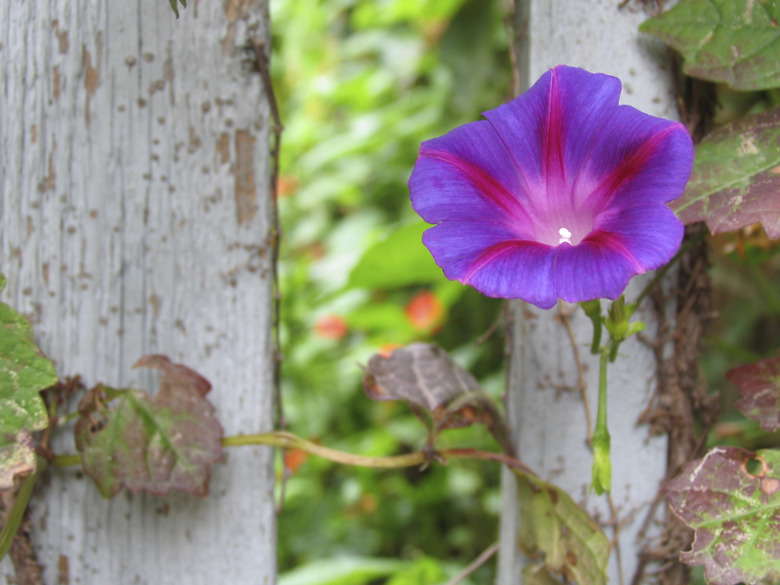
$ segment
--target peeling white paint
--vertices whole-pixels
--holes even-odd
[[[238,226],[234,198],[213,195],[234,192],[235,178],[230,164],[214,165],[214,146],[225,135],[230,146],[239,127],[260,145],[267,145],[268,111],[259,76],[247,74],[240,46],[252,29],[269,41],[267,0],[242,0],[228,19],[221,2],[193,3],[176,20],[166,2],[101,2],[7,3],[0,12],[0,41],[5,91],[0,123],[5,148],[0,149],[0,209],[4,227],[0,236],[0,268],[9,280],[2,299],[34,318],[35,339],[55,362],[59,376],[80,374],[85,383],[135,384],[152,391],[155,376],[129,368],[142,354],[162,353],[193,366],[215,385],[209,395],[228,434],[267,431],[272,423],[269,256],[254,251],[268,246],[268,152],[258,147],[244,163],[253,173],[254,214]],[[162,500],[141,495],[104,501],[88,480],[78,479],[74,470],[51,471],[51,481],[34,500],[37,551],[42,563],[52,569],[65,557],[71,583],[94,584],[142,582],[165,585],[184,582],[275,583],[273,472],[270,449],[231,451],[228,462],[213,469],[210,499],[175,494]],[[59,452],[75,452],[67,427],[53,446]],[[222,273],[233,268],[234,295],[226,296]],[[46,581],[54,583],[56,571],[47,569]],[[0,571],[11,575],[13,570],[5,560]],[[193,135],[201,146],[188,150]],[[204,110],[204,102],[222,105]],[[223,44],[229,28],[232,41]]]

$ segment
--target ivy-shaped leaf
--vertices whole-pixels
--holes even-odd
[[[53,364],[42,353],[33,341],[30,324],[24,317],[4,303],[0,303],[0,489],[11,488],[15,475],[35,471],[36,461],[32,432],[44,429],[48,423],[48,415],[39,391],[56,383],[57,379]],[[5,287],[6,279],[0,273],[0,292]]]
[[[765,450],[754,453],[738,448],[719,447],[712,450],[701,460],[690,463],[679,476],[664,486],[663,492],[675,514],[696,531],[692,550],[681,554],[681,560],[692,565],[703,565],[708,583],[715,585],[733,585],[737,583],[774,583],[780,580],[780,474],[780,450]]]
[[[491,432],[507,453],[512,453],[513,447],[502,418],[491,398],[484,394],[479,384],[473,376],[454,362],[443,349],[434,344],[413,343],[405,347],[397,349],[388,358],[376,353],[369,361],[363,383],[366,393],[372,400],[383,401],[403,400],[429,428],[432,433],[431,440],[443,429],[468,426],[474,423],[485,423]]]
[[[610,550],[609,540],[600,528],[581,507],[577,505],[565,491],[528,473],[515,472],[517,479],[521,529],[518,542],[524,553],[534,558],[541,557],[542,563],[526,570],[533,583],[547,584],[551,580],[550,573],[558,574],[581,585],[605,585],[607,581],[607,566]]]
[[[707,135],[697,147],[693,171],[683,195],[671,205],[682,222],[686,224],[704,220],[713,234],[732,231],[757,222],[761,223],[770,239],[780,238],[780,118],[780,106],[762,113],[746,116]]]
[[[780,17],[780,4],[775,0],[684,0],[675,6],[642,24],[639,30],[656,36],[682,54],[684,58],[683,71],[688,75],[715,82],[725,82],[736,89],[745,90],[762,90],[780,86],[780,29],[777,24]]]
[[[91,476],[104,497],[114,497],[123,487],[132,492],[146,491],[156,495],[165,495],[170,489],[207,496],[210,466],[222,459],[222,427],[214,415],[214,408],[204,395],[212,388],[207,380],[186,366],[171,363],[166,356],[153,355],[142,358],[134,367],[147,367],[163,370],[160,388],[154,396],[135,389],[117,390],[100,385],[88,391],[81,402],[75,432],[76,447],[81,452],[84,471]],[[110,408],[109,403],[115,400],[117,404]]]
[[[729,370],[726,374],[726,378],[737,386],[742,398],[736,404],[736,408],[747,417],[758,422],[763,429],[771,432],[780,428],[780,356],[761,360],[757,362]]]

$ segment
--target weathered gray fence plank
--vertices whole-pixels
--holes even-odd
[[[587,435],[584,408],[578,392],[569,390],[578,387],[578,373],[571,340],[558,316],[561,306],[546,312],[519,302],[513,302],[511,332],[513,339],[509,385],[509,414],[520,458],[547,479],[562,487],[607,526],[613,519],[605,498],[589,494],[592,456],[584,441]],[[632,2],[620,10],[618,0],[517,0],[516,29],[521,84],[524,90],[552,66],[566,64],[618,76],[623,82],[622,101],[650,114],[675,119],[676,113],[668,55],[661,45],[637,31],[639,24],[648,16]],[[657,365],[651,349],[633,338],[621,346],[621,357],[609,368],[609,420],[612,437],[613,499],[621,527],[619,541],[623,571],[619,571],[615,554],[610,560],[610,583],[630,583],[637,566],[637,534],[666,471],[666,440],[662,437],[649,437],[647,428],[636,424],[654,389]],[[526,559],[518,552],[516,535],[521,528],[516,515],[516,492],[512,475],[505,473],[498,584],[518,585]],[[570,322],[584,363],[592,418],[595,424],[599,358],[588,353],[593,330],[590,322],[577,307]],[[646,302],[635,317],[646,322],[650,338],[656,335],[657,319]],[[648,280],[648,274],[634,279],[626,292],[629,303]],[[607,527],[607,535],[612,539],[614,531]]]
[[[135,2],[4,2],[0,8],[0,57],[3,85],[0,110],[1,264],[10,284],[2,299],[31,317],[38,342],[55,362],[59,376],[81,374],[85,383],[134,384],[152,390],[155,377],[129,367],[145,353],[164,353],[197,369],[215,384],[211,396],[227,434],[268,431],[272,424],[272,377],[268,106],[259,78],[242,65],[242,48],[251,33],[269,41],[268,0],[231,0],[190,3],[177,22],[165,0]],[[214,468],[209,499],[175,494],[162,499],[141,495],[106,501],[73,469],[55,470],[34,499],[36,549],[46,567],[46,583],[275,583],[275,529],[271,451],[263,447],[230,451],[227,463]],[[55,446],[61,452],[74,452],[65,428]],[[2,573],[13,571],[5,560]]]

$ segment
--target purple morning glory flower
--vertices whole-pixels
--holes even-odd
[[[427,223],[437,224],[425,232],[422,240],[448,278],[468,284],[490,297],[519,298],[546,309],[552,307],[559,298],[570,302],[619,297],[632,277],[668,263],[681,243],[684,227],[665,204],[681,195],[693,164],[693,145],[683,125],[651,116],[618,102],[622,83],[616,78],[562,65],[547,72],[531,89],[513,101],[483,114],[488,119],[466,124],[441,137],[424,142],[409,183],[413,207]]]

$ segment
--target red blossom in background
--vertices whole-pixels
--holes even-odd
[[[408,321],[417,331],[434,332],[440,328],[444,315],[444,306],[435,294],[430,291],[422,291],[413,296],[405,308],[405,313]]]
[[[346,336],[349,330],[347,322],[341,317],[337,315],[323,315],[316,320],[314,328],[318,336],[325,339],[339,340]]]
[[[531,89],[513,101],[484,114],[487,120],[468,123],[441,137],[424,142],[409,183],[413,207],[427,223],[437,224],[425,232],[422,240],[448,278],[468,284],[490,297],[520,298],[543,308],[551,308],[559,298],[572,302],[619,297],[632,277],[668,263],[680,245],[684,227],[665,204],[681,195],[694,162],[692,141],[681,124],[647,115],[631,107],[618,105],[621,87],[619,79],[562,65],[547,72]]]
[[[396,349],[403,347],[403,344],[393,343],[386,343],[379,348],[376,353],[381,356],[385,358],[389,358]]]

